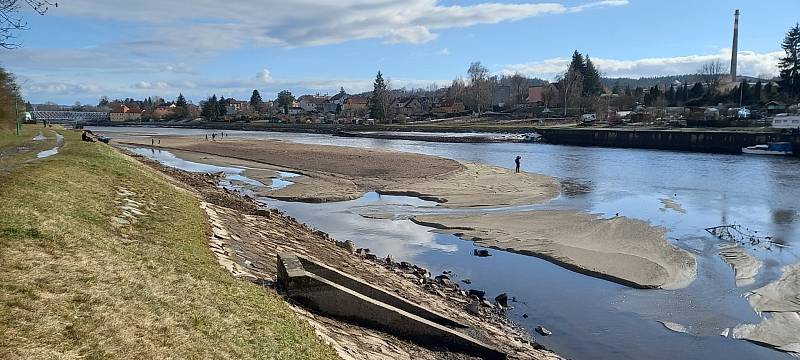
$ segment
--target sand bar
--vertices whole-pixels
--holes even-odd
[[[646,222],[622,217],[603,219],[591,214],[565,211],[527,211],[461,216],[424,215],[413,218],[416,222],[444,229],[449,229],[464,239],[473,241],[479,245],[536,256],[582,273],[638,288],[655,288],[672,289],[683,288],[693,281],[697,269],[696,260],[692,254],[668,243],[664,235],[665,229],[652,226]]]

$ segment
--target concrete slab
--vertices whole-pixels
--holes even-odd
[[[344,273],[293,254],[278,254],[278,281],[290,298],[307,307],[325,314],[350,321],[357,324],[379,329],[396,336],[412,340],[418,343],[458,351],[488,359],[506,359],[507,355],[468,336],[445,326],[466,327],[457,322],[405,300]]]

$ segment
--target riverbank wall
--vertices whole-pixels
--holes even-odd
[[[772,142],[785,141],[792,142],[796,156],[800,154],[800,135],[763,132],[684,130],[646,130],[624,129],[588,129],[550,128],[537,130],[548,143],[564,145],[587,146],[652,149],[717,153],[740,154],[743,147]]]
[[[98,126],[148,126],[174,128],[189,128],[215,130],[234,130],[288,132],[326,134],[351,137],[364,137],[386,139],[427,141],[434,142],[496,142],[498,139],[489,139],[484,136],[473,136],[467,135],[459,137],[435,135],[438,133],[528,133],[536,132],[542,135],[547,143],[563,145],[653,149],[696,152],[740,154],[743,147],[779,141],[792,142],[795,156],[800,156],[800,134],[784,134],[773,131],[727,131],[723,129],[708,130],[700,129],[639,129],[617,128],[557,128],[522,126],[426,126],[395,124],[387,125],[297,124],[262,123],[243,123],[203,122],[201,123],[129,123],[121,124],[105,123],[91,124]],[[409,135],[408,132],[426,133],[424,135]]]

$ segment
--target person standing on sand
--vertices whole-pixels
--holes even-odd
[[[212,141],[215,141],[216,135],[216,133],[212,133]]]
[[[515,159],[515,162],[516,166],[515,171],[516,173],[520,173],[521,156],[517,156]]]
[[[155,139],[151,138],[151,146],[154,146],[155,142],[154,144],[154,140]]]
[[[208,134],[205,134],[205,141],[208,141]]]

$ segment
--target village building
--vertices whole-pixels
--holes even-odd
[[[401,97],[394,100],[393,106],[395,109],[396,113],[401,114],[408,116],[416,116],[423,115],[428,112],[423,104],[418,97]]]
[[[342,107],[342,114],[345,116],[357,116],[366,114],[368,111],[368,99],[364,97],[358,96],[352,96],[344,100]]]
[[[449,99],[442,99],[436,104],[432,110],[433,113],[441,115],[446,114],[452,114],[461,113],[465,111],[465,107],[462,102]]]
[[[230,98],[232,99],[226,99],[225,104],[227,114],[238,114],[247,111],[250,107],[249,101],[240,101]]]
[[[113,107],[109,114],[109,118],[111,122],[121,122],[136,121],[141,120],[142,114],[143,111],[137,108],[131,108],[127,106],[123,105],[118,105]]]

